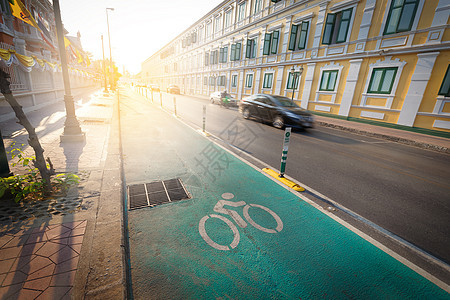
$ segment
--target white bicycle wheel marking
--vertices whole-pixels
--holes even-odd
[[[280,232],[283,228],[283,223],[278,215],[267,207],[256,204],[248,204],[244,207],[243,212],[244,216],[251,225],[260,230],[264,232],[271,233],[275,233]],[[261,226],[254,221],[250,216],[248,212],[250,206],[260,208],[271,214],[274,219],[275,219],[277,223],[277,227],[274,229],[269,229]]]
[[[199,230],[200,234],[207,244],[216,249],[221,250],[229,250],[231,249],[227,246],[221,245],[215,242],[207,235],[205,227],[206,220],[210,218],[209,217],[213,218],[217,218],[225,222],[230,228],[233,232],[234,236],[234,238],[230,245],[232,249],[236,247],[239,243],[240,239],[240,235],[238,230],[236,226],[228,219],[222,216],[214,214],[209,215],[211,216],[205,216],[200,220],[199,225]]]

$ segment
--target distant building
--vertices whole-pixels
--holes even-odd
[[[185,93],[208,95],[215,90],[228,90],[239,99],[255,93],[282,94],[290,98],[295,87],[294,99],[300,106],[316,113],[377,123],[378,122],[450,132],[450,33],[448,0],[322,0],[318,1],[296,0],[226,0],[188,28],[176,38],[142,63],[141,79],[147,83],[157,83],[163,88],[169,84],[178,84]],[[302,67],[303,71],[297,83],[291,73],[292,66],[298,71]]]

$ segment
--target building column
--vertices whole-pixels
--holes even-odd
[[[407,126],[413,126],[416,116],[418,111],[433,68],[436,59],[440,52],[433,52],[431,53],[417,54],[418,58],[414,72],[412,76],[408,91],[406,96],[398,119],[397,124]]]
[[[239,75],[238,93],[238,98],[239,100],[242,99],[242,94],[244,87],[245,82],[244,81],[244,71],[242,70],[240,70]]]
[[[252,90],[253,88],[253,93],[261,93],[260,85],[261,75],[261,68],[257,68],[256,74],[255,77],[254,84]]]
[[[350,65],[343,94],[339,111],[338,115],[344,116],[348,116],[352,103],[355,92],[355,88],[357,83],[360,70],[363,59],[357,59],[353,60],[350,60]]]
[[[282,49],[282,53],[281,60],[282,62],[286,61],[286,54],[288,51],[288,47],[290,34],[291,28],[292,16],[287,18],[286,19],[285,28],[283,40]],[[291,54],[291,58],[292,60],[292,56]]]
[[[308,65],[307,63],[307,68],[305,76],[305,80],[302,97],[301,103],[301,107],[305,109],[308,109],[308,105],[311,92],[311,90],[314,74],[316,63],[309,63]]]
[[[285,66],[279,66],[278,68],[276,81],[275,94],[277,95],[281,95],[281,87],[284,74],[284,70]]]
[[[316,28],[314,35],[313,45],[313,49],[311,53],[311,58],[315,58],[318,54],[318,50],[322,36],[322,31],[325,20],[326,10],[328,2],[329,1],[324,1],[320,7],[317,19]]]

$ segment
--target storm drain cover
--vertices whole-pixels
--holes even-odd
[[[148,207],[153,207],[157,205],[178,201],[191,198],[189,194],[186,190],[180,178],[161,181],[157,181],[148,183],[137,184],[128,186],[129,203],[130,209],[134,209]]]

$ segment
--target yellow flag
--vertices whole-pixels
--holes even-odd
[[[69,45],[71,45],[70,41],[64,36],[64,43],[66,49]]]
[[[33,17],[20,0],[14,0],[13,3],[9,2],[10,4],[12,15],[16,17],[26,23],[27,23],[36,28],[40,31],[40,29],[37,24]]]

